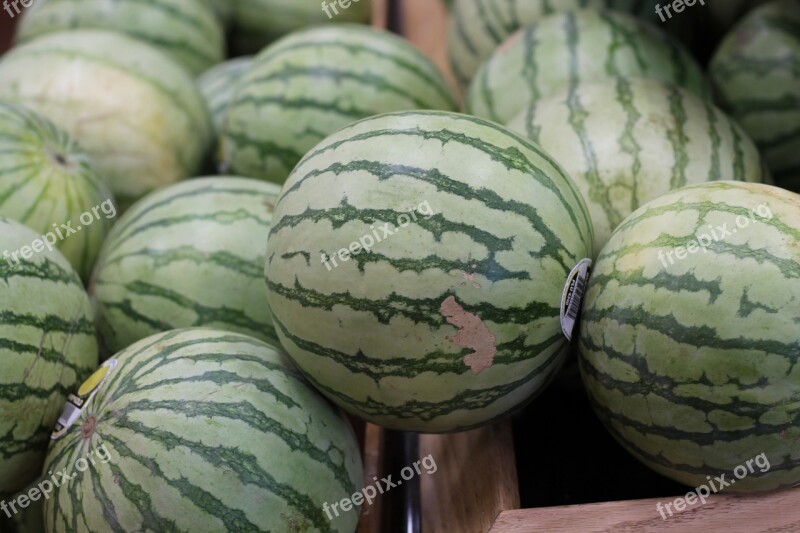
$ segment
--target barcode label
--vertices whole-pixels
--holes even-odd
[[[576,280],[572,296],[570,299],[567,316],[573,320],[577,320],[578,315],[585,290],[586,284],[586,279],[580,276]]]
[[[562,296],[561,315],[561,320],[562,330],[566,338],[571,341],[576,323],[579,316],[591,268],[592,261],[589,259],[583,259],[570,273],[566,282]]]

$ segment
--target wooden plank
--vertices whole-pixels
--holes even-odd
[[[372,0],[372,26],[385,29],[387,26],[388,20],[389,0]]]
[[[424,533],[486,533],[501,511],[519,508],[520,504],[511,426],[511,422],[507,420],[493,426],[456,434],[440,435],[420,435],[420,457],[431,455],[437,466],[436,473],[421,476],[422,524]]]
[[[363,447],[364,480],[363,487],[373,485],[375,476],[379,479],[384,476],[385,454],[385,429],[372,424],[366,424],[364,430]],[[384,531],[382,518],[385,498],[379,494],[371,506],[362,505],[362,512],[358,528],[358,533],[380,533]]]
[[[616,533],[650,532],[683,533],[687,531],[723,531],[737,533],[800,532],[800,487],[789,490],[748,496],[718,495],[708,498],[705,505],[696,504],[682,512],[674,512],[672,517],[664,510],[665,520],[655,506],[660,502],[664,506],[676,497],[580,505],[508,511],[501,513],[491,529],[491,533],[587,533],[612,531]]]
[[[393,0],[402,2],[403,14],[403,32],[407,39],[427,56],[442,70],[456,97],[460,99],[460,91],[450,65],[447,47],[448,11],[443,0]]]

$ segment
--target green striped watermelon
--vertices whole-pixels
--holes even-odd
[[[71,29],[99,29],[117,31],[151,44],[196,75],[222,61],[225,56],[225,42],[221,23],[210,9],[197,0],[49,0],[35,3],[24,15],[15,38],[19,42],[25,42],[40,36]]]
[[[277,185],[256,180],[228,177],[214,177],[187,181],[160,190],[141,200],[121,218],[104,245],[90,290],[96,306],[98,330],[105,345],[113,353],[157,332],[184,327],[203,326],[248,334],[278,345],[266,299],[263,274],[267,241],[272,214],[280,189]]]
[[[324,138],[353,121],[384,112],[414,109],[435,109],[454,110],[456,105],[443,77],[434,64],[405,40],[382,30],[356,25],[328,25],[294,33],[265,49],[240,81],[229,110],[222,133],[220,171],[282,183],[305,153]]]
[[[664,195],[637,210],[616,229],[595,264],[584,302],[579,343],[581,373],[593,407],[612,435],[640,461],[663,475],[691,486],[707,484],[707,476],[728,475],[730,492],[759,491],[800,484],[800,406],[800,343],[797,336],[800,310],[800,196],[770,185],[735,182],[718,182],[687,187]],[[755,470],[739,480],[733,477],[734,469],[762,453],[771,465],[768,471]]]
[[[512,119],[529,104],[582,83],[600,81],[616,77],[655,79],[675,83],[702,96],[707,96],[707,88],[703,72],[694,60],[682,46],[654,27],[625,14],[609,11],[587,9],[574,12],[552,14],[510,37],[480,69],[471,83],[466,100],[466,108],[472,114],[503,123]]]
[[[234,14],[235,4],[240,0],[202,0],[217,16],[225,27],[231,23]]]
[[[69,135],[39,114],[20,106],[0,100],[0,207],[0,215],[20,221],[41,234],[47,234],[48,241],[61,251],[84,280],[88,280],[101,246],[116,213],[113,197],[106,183],[97,173],[88,157]],[[81,221],[82,215],[84,222],[91,220],[88,226]]]
[[[40,473],[51,431],[69,392],[92,372],[98,363],[98,352],[90,302],[76,273],[60,252],[44,249],[35,253],[30,248],[39,235],[17,222],[0,217],[0,313],[0,499],[4,499],[34,480]],[[28,258],[20,257],[19,262],[8,256],[21,250]]]
[[[265,0],[236,0],[233,18],[232,46],[237,55],[259,53],[264,46],[285,35],[308,26],[327,22],[342,23],[368,23],[371,14],[372,0],[343,0],[350,6],[343,10],[338,0]],[[326,15],[324,5],[328,6],[328,15]]]
[[[543,147],[573,178],[588,204],[594,227],[595,238],[594,255],[598,254],[613,230],[629,214],[643,204],[677,188],[690,184],[717,180],[764,181],[762,163],[757,149],[741,128],[711,104],[674,85],[652,80],[618,80],[580,85],[538,102],[521,113],[509,124],[510,128],[523,133]]]
[[[42,113],[75,137],[93,159],[100,174],[107,179],[121,208],[154,189],[196,174],[212,139],[212,126],[207,107],[193,79],[177,64],[150,46],[121,34],[92,30],[80,30],[47,35],[14,48],[0,59],[0,98],[9,98]]]
[[[359,447],[349,423],[309,386],[287,358],[268,345],[247,336],[206,329],[175,330],[146,339],[115,356],[117,365],[73,426],[49,449],[45,472],[64,471],[75,477],[56,488],[45,504],[45,521],[49,533],[166,532],[218,533],[223,532],[355,532],[359,508],[328,517],[323,510],[324,503],[341,501],[363,486]]]
[[[387,114],[360,121],[327,138],[304,158],[286,182],[277,206],[268,244],[266,275],[274,323],[283,346],[318,389],[350,412],[386,427],[410,431],[443,432],[476,427],[498,419],[517,409],[545,386],[563,362],[569,347],[560,324],[561,297],[570,270],[591,253],[592,231],[586,206],[568,176],[540,148],[498,125],[473,117],[446,112],[426,111]]]
[[[452,69],[463,88],[467,88],[473,77],[480,67],[505,40],[519,29],[536,23],[549,14],[570,11],[586,7],[614,9],[630,13],[651,21],[656,21],[654,4],[638,0],[559,0],[555,2],[550,0],[454,0],[452,14],[449,20],[448,47]]]
[[[756,10],[746,17],[724,40],[715,53],[710,66],[710,72],[721,107],[731,113],[752,137],[761,150],[778,184],[783,187],[800,192],[800,3],[794,0],[777,0]]]
[[[205,99],[211,112],[212,120],[218,134],[222,129],[229,106],[234,95],[236,85],[253,63],[253,56],[245,56],[226,61],[206,71],[197,80],[199,88]]]

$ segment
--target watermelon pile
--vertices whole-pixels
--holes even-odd
[[[545,390],[563,378],[597,423],[587,442],[609,433],[608,441],[656,473],[693,488],[727,475],[726,492],[762,492],[800,486],[800,30],[798,0],[739,0],[685,4],[665,19],[653,3],[630,0],[454,0],[435,9],[448,17],[447,51],[368,22],[416,21],[407,3],[354,0],[44,0],[22,7],[10,48],[0,58],[0,531],[17,533],[196,532],[355,532],[405,495],[392,464],[376,465],[366,423],[409,434],[459,432],[489,426],[523,411],[531,403],[556,411]],[[758,456],[769,466],[739,474],[744,463]],[[620,478],[627,478],[627,467],[601,455]]]

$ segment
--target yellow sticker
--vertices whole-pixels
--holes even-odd
[[[101,367],[86,380],[79,389],[77,395],[73,394],[69,394],[61,415],[58,419],[50,438],[54,440],[64,436],[69,428],[77,422],[86,408],[118,364],[114,358],[104,362]]]
[[[102,366],[84,382],[79,389],[77,395],[82,398],[86,397],[102,383],[105,378],[111,371],[111,367],[107,366]]]

